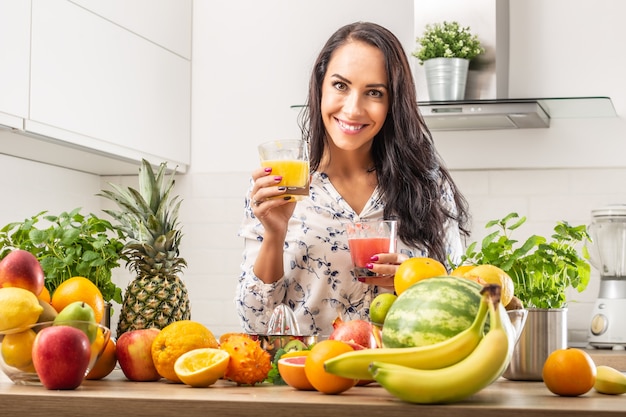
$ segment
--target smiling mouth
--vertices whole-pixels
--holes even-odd
[[[363,124],[348,124],[338,119],[335,119],[340,127],[344,130],[346,130],[352,132],[357,132],[364,128],[367,125]]]

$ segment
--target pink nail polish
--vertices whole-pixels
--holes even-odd
[[[374,262],[379,260],[379,257],[376,255],[373,256],[369,259]]]
[[[281,181],[283,177],[281,176],[275,176],[274,179],[276,182],[280,182]]]
[[[271,167],[267,167],[263,170],[267,173],[269,173],[273,170],[272,169]]]
[[[373,264],[372,263],[368,263],[364,266],[368,269],[372,269],[373,268]]]
[[[365,283],[365,278],[359,277],[357,279],[358,281],[363,283],[364,281]]]

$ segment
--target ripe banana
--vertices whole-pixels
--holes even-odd
[[[433,370],[415,369],[399,365],[380,362],[371,363],[370,370],[373,378],[389,392],[404,401],[415,403],[429,404],[436,403],[448,403],[460,401],[474,394],[490,384],[503,373],[510,360],[512,350],[511,346],[512,340],[507,330],[503,315],[498,311],[499,303],[499,286],[486,285],[485,290],[490,291],[494,294],[489,303],[490,328],[473,352],[461,361],[448,367]]]
[[[428,369],[437,369],[452,365],[460,361],[472,352],[483,337],[483,330],[489,308],[488,294],[484,293],[475,319],[470,327],[447,340],[426,346],[403,348],[382,348],[357,350],[341,354],[324,362],[326,372],[346,378],[366,380],[371,379],[369,368],[370,364],[375,361],[402,365],[413,368]]]
[[[593,388],[598,392],[604,394],[618,395],[626,393],[626,375],[618,370],[608,366],[600,365],[596,367],[597,371],[596,380]]]

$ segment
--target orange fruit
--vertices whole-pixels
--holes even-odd
[[[109,375],[114,370],[117,363],[116,350],[116,343],[113,338],[109,338],[100,357],[97,360],[95,364],[85,378],[89,380],[99,380]],[[92,348],[97,345],[93,344]]]
[[[479,265],[471,269],[463,275],[464,278],[474,280],[481,284],[498,284],[501,288],[501,304],[506,307],[510,303],[514,293],[514,284],[512,278],[502,269],[496,266],[487,264]]]
[[[396,272],[394,278],[394,283],[395,291],[398,296],[412,285],[424,279],[447,275],[447,271],[444,265],[438,261],[434,259],[426,257],[414,257],[408,259],[401,263]]]
[[[182,382],[193,387],[207,387],[215,383],[219,379],[223,377],[230,361],[230,354],[224,350],[212,348],[201,348],[192,350],[183,354],[176,360],[174,368],[176,374]]]
[[[576,348],[567,348],[553,351],[548,357],[543,367],[542,374],[544,383],[549,390],[553,393],[562,396],[578,396],[586,393],[594,387],[597,372],[596,366],[589,354],[583,350]]]
[[[51,297],[51,303],[57,312],[61,312],[63,308],[75,301],[82,301],[89,305],[93,308],[96,320],[100,324],[104,315],[105,305],[102,293],[94,283],[85,277],[76,276],[62,282],[54,291]]]
[[[476,267],[476,265],[470,264],[468,265],[461,265],[455,268],[450,274],[450,276],[463,277],[465,273]]]
[[[155,368],[161,376],[175,382],[182,382],[175,371],[175,362],[183,354],[195,349],[204,348],[218,348],[218,343],[212,332],[201,323],[189,320],[181,320],[168,325],[161,330],[152,343],[151,352]]]
[[[290,386],[299,390],[316,390],[307,377],[305,370],[305,363],[308,355],[292,356],[287,357],[284,355],[277,361],[278,370],[283,380]]]
[[[6,334],[0,344],[1,344],[0,353],[6,365],[28,372],[35,372],[31,354],[36,334],[32,329],[28,329],[18,333],[12,333]]]
[[[305,358],[310,352],[310,350],[293,350],[295,351],[291,351],[287,352],[280,356],[281,360],[283,358],[300,357],[304,356]]]
[[[43,301],[49,303],[47,304],[51,303],[51,296],[49,290],[44,286],[41,292],[37,297],[39,299]]]
[[[324,340],[315,344],[306,358],[304,367],[306,376],[310,383],[316,390],[325,394],[338,394],[352,388],[358,380],[346,378],[331,374],[325,371],[324,366],[325,361],[346,352],[355,350],[348,344],[338,340]]]

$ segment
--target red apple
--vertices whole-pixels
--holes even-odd
[[[151,347],[154,340],[160,331],[154,328],[128,331],[122,334],[116,341],[116,354],[118,362],[126,378],[132,381],[156,381],[161,379],[161,375],[157,372],[152,358]]]
[[[44,288],[44,272],[38,259],[31,253],[25,250],[18,249],[11,252],[0,261],[0,288],[7,287],[19,287],[30,291],[38,296]]]
[[[88,337],[82,330],[66,325],[46,327],[38,332],[33,344],[32,351],[33,364],[41,382],[48,390],[72,390],[80,386],[85,376],[91,356],[91,347]]]

